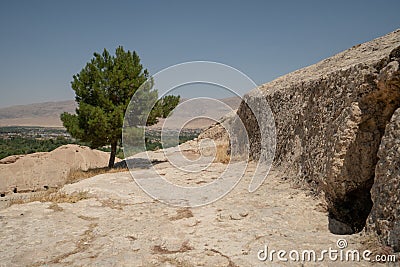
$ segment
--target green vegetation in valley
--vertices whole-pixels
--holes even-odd
[[[27,154],[36,152],[40,151],[41,152],[46,152],[51,151],[60,146],[67,144],[71,142],[64,138],[40,140],[32,138],[13,137],[9,139],[0,139],[0,159],[4,158],[11,155]]]
[[[0,127],[0,159],[13,155],[28,154],[38,152],[49,152],[63,145],[70,144],[75,144],[87,146],[89,145],[73,138],[67,133],[65,129],[59,128],[31,127]],[[146,133],[146,150],[156,150],[161,148],[167,148],[175,145],[164,141],[164,147],[161,144],[161,130],[148,130]],[[180,144],[198,137],[200,130],[198,129],[182,129],[179,135],[179,144]],[[116,157],[123,159],[124,155],[123,149],[119,144],[116,151]],[[107,152],[111,151],[111,146],[103,146],[96,149]]]
[[[69,136],[65,129],[59,128],[31,127],[0,127],[0,159],[13,155],[28,154],[38,152],[48,152],[53,150],[60,146],[68,144],[72,144],[87,145],[87,144],[79,142]]]

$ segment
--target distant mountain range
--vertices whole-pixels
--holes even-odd
[[[74,113],[77,106],[75,100],[69,100],[67,101],[47,102],[24,105],[20,105],[3,108],[0,108],[0,126],[29,126],[52,127],[62,127],[62,123],[59,116],[64,112]],[[168,128],[173,128],[183,124],[190,118],[194,116],[202,116],[203,118],[194,120],[190,123],[186,124],[184,128],[204,128],[209,126],[213,121],[205,118],[206,117],[220,117],[229,112],[229,109],[237,109],[240,103],[240,98],[233,97],[231,98],[220,99],[220,101],[226,104],[227,106],[210,101],[205,100],[197,101],[191,101],[180,106],[179,111],[173,113],[173,118],[168,120]],[[152,127],[157,128],[162,126],[165,120],[162,120],[157,124]],[[181,103],[185,101],[188,99],[183,99]]]
[[[60,115],[64,112],[74,113],[76,108],[76,104],[74,100],[70,100],[66,101],[47,102],[24,105],[20,105],[3,108],[0,108],[0,126],[31,126],[54,127],[62,127],[62,123],[60,119]]]

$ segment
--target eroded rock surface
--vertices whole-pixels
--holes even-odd
[[[64,186],[62,191],[68,194],[84,191],[88,192],[88,198],[74,203],[35,202],[12,206],[0,211],[0,265],[11,266],[189,266],[332,266],[329,259],[317,262],[280,262],[276,260],[263,262],[259,260],[257,254],[268,245],[269,249],[302,250],[309,249],[319,252],[323,249],[334,248],[339,237],[326,230],[327,217],[323,202],[306,195],[306,191],[291,187],[289,182],[279,172],[272,170],[263,186],[257,192],[249,193],[247,187],[255,167],[251,163],[245,176],[235,189],[217,202],[199,208],[182,208],[165,205],[149,197],[137,185],[128,172],[99,175],[76,183]],[[212,171],[204,171],[200,173],[182,173],[165,161],[155,166],[169,181],[188,186],[199,186],[213,181],[225,170],[226,164],[214,163],[210,166]],[[353,236],[346,236],[349,248],[358,249],[358,239]],[[138,169],[133,171],[133,175],[142,174],[148,170]],[[352,262],[340,262],[341,266],[354,266]],[[357,266],[370,266],[368,262],[360,261]]]
[[[396,251],[400,251],[400,109],[397,109],[390,122],[386,127],[386,130],[379,148],[378,155],[379,160],[376,169],[375,181],[371,191],[374,204],[368,221],[369,225],[369,229],[371,229],[378,233],[382,242],[386,245],[391,246]]]
[[[263,85],[247,94],[237,113],[246,125],[250,140],[250,151],[253,158],[260,158],[260,149],[263,145],[260,141],[260,132],[254,114],[249,110],[248,105],[255,107],[254,113],[265,113],[264,107],[256,104],[266,98],[275,117],[277,142],[275,158],[275,165],[284,169],[288,175],[300,182],[306,182],[323,191],[327,200],[330,220],[330,230],[335,233],[342,234],[362,231],[372,206],[370,190],[374,182],[376,164],[378,160],[377,153],[385,128],[393,113],[400,105],[399,63],[400,59],[400,29],[385,36],[354,47],[309,67],[291,73]]]
[[[60,147],[50,152],[41,152],[25,155],[11,156],[0,160],[0,193],[4,194],[20,192],[27,192],[41,190],[45,188],[60,186],[64,184],[70,171],[75,170],[87,170],[93,168],[99,168],[108,166],[109,153],[91,149],[88,147],[69,144]],[[116,158],[116,163],[120,160]]]

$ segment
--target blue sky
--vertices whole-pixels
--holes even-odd
[[[195,60],[207,60],[220,62],[236,68],[245,73],[259,85],[291,71],[312,64],[354,45],[379,37],[400,27],[400,0],[364,1],[306,1],[111,1],[0,1],[0,88],[1,92],[0,107],[21,104],[60,100],[73,99],[74,95],[70,85],[72,75],[78,73],[91,58],[93,53],[106,48],[113,53],[117,46],[123,45],[125,49],[136,50],[142,60],[142,64],[153,74],[174,64]]]

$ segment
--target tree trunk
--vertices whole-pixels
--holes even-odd
[[[116,154],[117,148],[117,142],[112,142],[111,145],[111,152],[109,161],[108,168],[113,168],[114,166]]]

